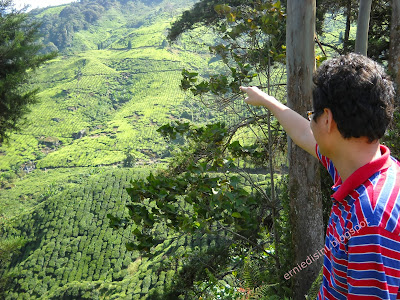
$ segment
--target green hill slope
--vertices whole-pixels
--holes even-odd
[[[161,45],[165,37],[165,32],[172,18],[160,15],[156,23],[130,30],[121,39],[131,36],[132,49],[114,47],[107,50],[90,50],[71,55],[61,55],[40,70],[31,85],[41,88],[40,98],[41,103],[32,108],[32,112],[28,117],[28,126],[20,133],[13,135],[9,144],[0,148],[0,165],[2,185],[2,199],[19,195],[12,192],[14,186],[20,186],[20,180],[9,180],[19,176],[26,178],[37,176],[29,172],[36,169],[44,171],[54,168],[62,168],[107,166],[122,166],[128,153],[134,157],[135,165],[146,166],[163,162],[167,145],[155,130],[164,123],[179,118],[185,109],[181,104],[185,96],[179,89],[181,68],[199,68],[203,65],[207,65],[207,55],[183,50],[183,46],[170,47]],[[11,216],[8,210],[0,201],[0,214]],[[92,28],[78,33],[82,36],[87,35],[89,41]],[[53,176],[55,182],[58,177]]]
[[[125,247],[131,236],[127,235],[121,236],[108,227],[107,213],[119,213],[127,199],[126,188],[131,178],[143,174],[140,170],[128,172],[122,169],[104,170],[96,174],[87,174],[81,182],[53,196],[49,197],[31,212],[25,214],[14,220],[12,229],[6,230],[5,237],[14,236],[24,236],[28,241],[18,257],[14,258],[12,270],[16,275],[8,288],[5,299],[98,299],[98,297],[108,299],[135,299],[146,298],[149,294],[157,292],[162,294],[171,284],[175,270],[162,269],[162,259],[167,254],[171,245],[163,245],[160,254],[150,260],[140,258],[137,253],[128,252]],[[183,246],[188,243],[182,240]]]
[[[155,129],[172,120],[179,119],[187,109],[183,104],[185,97],[179,88],[182,68],[199,69],[206,65],[210,58],[206,50],[196,49],[185,42],[171,47],[165,43],[165,33],[173,17],[192,2],[182,1],[134,2],[129,10],[123,1],[88,1],[104,8],[98,18],[73,33],[70,37],[70,46],[64,48],[59,57],[40,69],[30,84],[40,88],[41,103],[34,107],[28,117],[28,124],[22,132],[12,135],[9,145],[0,147],[0,236],[4,239],[22,235],[27,241],[20,254],[13,257],[9,269],[13,276],[5,292],[5,299],[141,299],[157,291],[161,294],[170,286],[175,270],[162,265],[171,245],[162,245],[159,256],[149,260],[139,258],[137,253],[127,252],[124,245],[131,237],[123,237],[110,229],[107,214],[123,214],[127,194],[125,190],[131,178],[143,176],[153,169],[163,167],[168,159],[168,146]],[[48,28],[68,5],[33,12]],[[50,32],[45,42],[50,43]],[[181,241],[182,246],[191,241]],[[138,10],[133,14],[131,8]]]

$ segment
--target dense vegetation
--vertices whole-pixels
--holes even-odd
[[[161,13],[168,15],[171,17],[180,6],[179,2],[176,1],[162,4],[163,1],[120,1],[101,0],[97,1],[83,1],[72,3],[67,6],[61,6],[43,10],[37,10],[33,12],[34,16],[40,18],[41,22],[42,41],[46,46],[47,51],[52,50],[60,51],[67,53],[91,49],[95,46],[100,49],[104,49],[110,47],[112,43],[123,38],[122,31],[111,31],[110,29],[122,29],[121,27],[134,29],[145,25],[149,25],[153,23]],[[92,35],[90,39],[82,38],[89,33]],[[185,5],[191,5],[189,0]],[[82,37],[81,32],[85,32]]]
[[[0,194],[0,217],[1,231],[0,254],[2,278],[2,298],[13,299],[18,297],[47,299],[113,297],[143,298],[150,292],[161,294],[172,285],[177,266],[172,254],[167,255],[170,243],[162,244],[160,255],[152,259],[140,258],[138,252],[127,252],[125,244],[130,239],[110,230],[106,213],[123,214],[127,194],[125,189],[131,179],[143,177],[155,166],[161,167],[173,150],[155,130],[172,120],[205,115],[198,107],[185,105],[185,96],[179,89],[182,68],[204,68],[210,59],[207,49],[185,43],[171,47],[165,42],[165,32],[173,17],[189,4],[178,1],[158,2],[130,2],[129,6],[117,1],[103,1],[95,5],[108,3],[97,20],[78,30],[71,37],[74,44],[85,41],[86,51],[73,44],[62,50],[59,57],[40,69],[30,86],[40,88],[40,102],[28,116],[28,125],[19,133],[11,135],[9,145],[3,145],[0,150],[1,187]],[[31,12],[34,17],[60,20],[59,15],[68,5]],[[177,246],[195,245],[207,250],[210,240],[183,240],[174,242]],[[8,256],[9,250],[21,249]],[[135,27],[128,22],[142,22]],[[102,41],[103,45],[99,51],[98,45]],[[76,5],[88,5],[84,2]]]
[[[28,15],[15,9],[10,0],[0,2],[0,146],[5,141],[11,132],[18,130],[22,121],[29,110],[29,105],[36,103],[38,90],[26,88],[26,83],[35,69],[50,59],[54,58],[56,53],[52,53],[44,55],[38,53],[42,48],[41,44],[37,43],[39,23],[32,21],[28,21]]]

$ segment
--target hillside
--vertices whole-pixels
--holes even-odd
[[[137,253],[127,251],[125,247],[131,236],[122,236],[110,228],[107,213],[124,215],[124,206],[128,196],[125,189],[131,179],[146,175],[151,170],[165,166],[171,149],[156,131],[161,125],[184,117],[189,119],[192,108],[185,106],[185,96],[179,89],[182,68],[199,69],[208,68],[209,57],[207,49],[183,41],[171,46],[165,42],[166,31],[174,17],[190,5],[193,1],[116,1],[98,0],[32,11],[32,16],[41,20],[51,34],[55,20],[63,18],[61,12],[70,9],[75,10],[90,5],[98,7],[96,18],[87,20],[68,37],[68,42],[58,44],[59,57],[40,69],[30,84],[40,88],[40,104],[33,107],[23,132],[12,135],[9,145],[0,147],[0,235],[6,240],[21,236],[28,241],[18,254],[14,256],[9,267],[11,280],[5,293],[5,299],[143,299],[163,294],[172,284],[176,268],[165,260],[173,245],[162,245],[158,256],[151,259],[140,258]],[[208,241],[181,240],[175,246],[195,244],[205,247]],[[49,35],[42,40],[51,48],[54,38]],[[67,19],[58,23],[61,27],[68,23]]]
[[[3,187],[0,213],[9,217],[15,215],[4,204],[4,199],[15,199],[21,196],[14,187],[20,186],[22,181],[13,178],[24,177],[24,186],[33,177],[54,168],[71,170],[76,168],[123,165],[128,154],[135,158],[129,165],[147,166],[162,162],[164,157],[168,155],[165,141],[154,131],[161,125],[174,119],[178,119],[186,109],[181,104],[185,97],[179,88],[182,67],[198,68],[207,64],[208,56],[204,53],[198,53],[182,49],[186,46],[161,46],[165,38],[165,30],[169,26],[171,18],[160,13],[158,21],[136,29],[123,29],[128,32],[109,49],[78,52],[74,55],[61,55],[39,71],[31,84],[41,90],[39,96],[41,103],[33,107],[28,119],[28,124],[21,133],[13,135],[8,146],[0,147],[0,167]],[[133,46],[130,50],[120,44],[128,35]],[[88,31],[80,31],[79,35],[90,41],[90,27]],[[57,177],[52,175],[52,181],[45,184],[57,185]],[[103,16],[110,18],[116,12],[110,11],[111,16]]]

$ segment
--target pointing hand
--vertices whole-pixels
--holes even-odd
[[[257,87],[245,87],[241,86],[240,88],[243,92],[247,93],[247,96],[244,101],[248,104],[255,106],[266,106],[268,100],[271,100],[275,98],[271,96],[262,91]]]

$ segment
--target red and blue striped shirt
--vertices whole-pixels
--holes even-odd
[[[316,149],[320,161],[329,172],[335,183],[333,187],[334,193],[331,197],[333,202],[331,213],[328,224],[325,243],[325,251],[323,271],[323,280],[317,300],[334,299],[400,299],[400,163],[391,156],[388,148],[382,145],[380,147],[382,156],[358,169],[343,183],[331,160],[320,154],[318,145]]]

